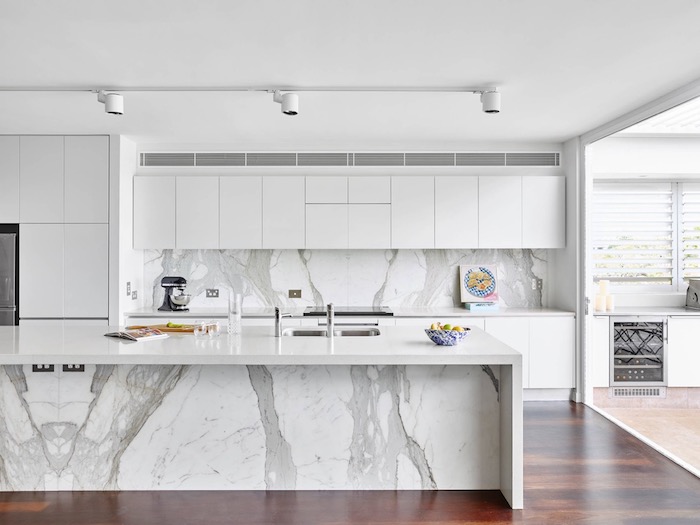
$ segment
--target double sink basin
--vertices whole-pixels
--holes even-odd
[[[378,328],[368,327],[357,328],[353,327],[351,328],[339,328],[333,330],[333,335],[338,337],[351,336],[377,336],[381,334]],[[327,330],[324,328],[295,328],[291,327],[282,330],[282,336],[312,336],[327,337]]]

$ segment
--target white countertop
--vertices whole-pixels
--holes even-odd
[[[467,339],[457,346],[437,346],[428,339],[421,327],[380,327],[381,335],[368,337],[274,337],[274,327],[243,327],[242,335],[232,336],[224,333],[214,338],[197,338],[190,334],[171,334],[168,338],[143,342],[132,342],[104,336],[107,331],[116,331],[119,327],[71,326],[17,327],[1,326],[0,331],[0,365],[19,364],[106,364],[209,365],[354,365],[365,364],[388,365],[394,364],[433,365],[461,364],[466,365],[488,364],[492,365],[521,363],[521,354],[478,328],[473,328]]]
[[[600,312],[596,311],[592,314],[597,317],[620,316],[700,316],[700,310],[687,309],[683,306],[675,307],[660,306],[662,307],[619,307],[610,312]]]
[[[549,308],[515,308],[501,307],[498,311],[470,312],[464,307],[436,306],[438,307],[390,307],[395,317],[424,317],[428,318],[439,317],[505,317],[554,316],[574,316],[573,312]],[[226,308],[195,308],[185,312],[163,312],[154,307],[149,308],[142,308],[127,312],[125,316],[135,318],[175,318],[179,317],[186,318],[227,318],[227,312]],[[260,307],[258,308],[244,308],[243,317],[248,318],[273,318],[275,309],[271,307]],[[303,317],[305,306],[291,308],[283,308],[284,312],[291,313],[293,317]]]

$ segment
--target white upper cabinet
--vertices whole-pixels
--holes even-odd
[[[528,176],[523,178],[522,191],[523,196],[522,223],[522,247],[527,248],[565,248],[565,178],[561,176]]]
[[[109,237],[107,224],[64,224],[64,318],[108,318],[108,241]]]
[[[478,226],[479,236],[479,248],[522,248],[522,176],[480,176],[478,181],[479,187],[479,200],[478,204],[479,214]]]
[[[297,249],[305,246],[305,176],[265,176],[263,180],[263,248],[276,249]]]
[[[262,177],[256,176],[220,177],[219,196],[220,224],[219,229],[219,248],[224,249],[251,249],[262,248]]]
[[[348,248],[355,249],[384,249],[391,246],[391,204],[350,204],[348,207]]]
[[[176,185],[174,176],[136,176],[133,180],[133,214],[134,220],[133,229],[134,249],[162,249],[175,248],[176,240]]]
[[[348,248],[348,205],[344,204],[306,204],[306,248],[315,249],[344,249]]]
[[[305,192],[307,204],[312,203],[326,204],[335,203],[348,203],[348,178],[336,176],[325,177],[321,176],[310,176],[306,178],[306,187]]]
[[[19,223],[19,193],[20,167],[19,136],[0,136],[0,223]]]
[[[64,223],[64,136],[20,136],[20,223]]]
[[[219,245],[219,177],[207,176],[176,176],[176,248],[181,249],[217,249]]]
[[[21,318],[64,318],[64,224],[20,224],[20,238],[21,242],[19,275],[21,280],[19,303],[19,313]]]
[[[461,176],[457,177],[443,176],[435,176],[435,248],[479,248],[479,242],[479,192],[479,176]]]
[[[369,204],[373,203],[382,204],[386,204],[391,203],[391,178],[387,176],[366,176],[362,177],[348,177],[348,202],[352,204],[355,203],[364,203]]]
[[[414,249],[434,247],[434,223],[435,219],[434,198],[434,177],[426,176],[398,176],[391,179],[391,196],[392,248],[405,248]]]
[[[109,219],[109,136],[65,136],[64,201],[64,223],[107,223]]]

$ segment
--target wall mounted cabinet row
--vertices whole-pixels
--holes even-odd
[[[0,223],[107,223],[109,206],[109,136],[0,136]]]
[[[399,248],[414,249],[437,248],[560,248],[565,246],[565,182],[562,176],[388,176],[384,177],[258,176],[136,176],[134,180],[134,249],[185,249],[296,249]]]

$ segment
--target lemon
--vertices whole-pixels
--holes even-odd
[[[462,332],[465,330],[460,326],[454,326],[452,329],[453,331]]]
[[[435,330],[439,330],[440,328],[440,327],[439,323],[432,323],[430,327],[430,329]]]

